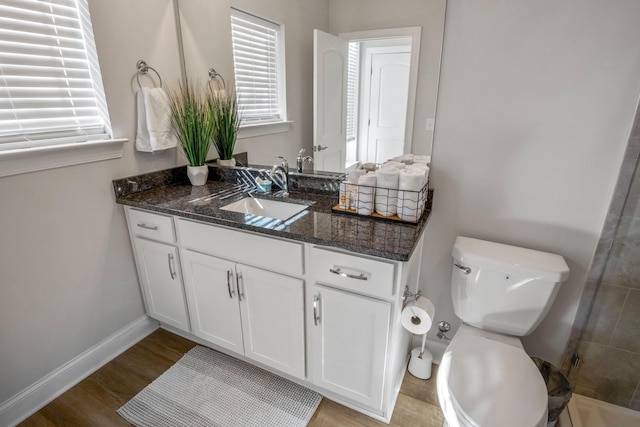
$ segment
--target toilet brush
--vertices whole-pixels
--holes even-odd
[[[425,351],[426,342],[427,334],[424,334],[423,337],[422,341],[421,352],[420,352],[418,357],[421,359],[422,359]]]
[[[426,342],[427,334],[425,333],[422,340],[422,346],[414,348],[411,352],[411,356],[408,368],[409,372],[414,376],[421,379],[429,379],[431,376],[433,357],[430,351],[426,347]]]

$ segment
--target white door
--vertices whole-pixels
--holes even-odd
[[[347,94],[348,50],[348,42],[335,36],[314,29],[314,139],[313,143],[314,155],[314,169],[319,170],[337,172],[345,171],[346,153],[346,116]]]
[[[405,145],[405,139],[410,71],[410,52],[385,52],[386,49],[373,49],[367,57],[370,68],[369,94],[364,98],[368,100],[368,128],[366,132],[366,162],[382,163],[389,159],[403,154]]]
[[[193,333],[197,336],[220,346],[240,354],[244,354],[241,321],[238,294],[235,278],[235,263],[195,252],[184,250],[183,257],[185,284],[185,289],[190,309],[190,315]]]
[[[139,237],[134,237],[134,244],[141,283],[144,294],[148,315],[162,322],[188,332],[189,326],[186,304],[181,273],[179,267],[178,251],[176,247],[144,239]]]
[[[388,334],[389,334],[390,303],[318,285],[312,285],[312,301],[308,302],[308,310],[313,313],[313,320],[310,325],[313,347],[313,382],[320,386],[373,408],[382,409]]]
[[[239,264],[237,265],[239,289],[242,295],[241,300],[245,355],[252,359],[301,379],[305,378],[304,312],[303,281],[278,274]]]

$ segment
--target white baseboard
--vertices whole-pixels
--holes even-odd
[[[0,404],[0,426],[14,426],[24,420],[114,358],[158,328],[160,324],[155,320],[144,315],[73,359],[24,390],[6,401]]]

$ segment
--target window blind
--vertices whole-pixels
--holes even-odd
[[[231,19],[232,38],[236,87],[239,109],[243,125],[274,122],[283,120],[283,100],[281,94],[281,84],[283,72],[280,68],[283,52],[281,48],[281,26],[271,22],[237,10],[232,8]]]
[[[87,4],[86,0],[1,0],[0,5],[0,151],[5,150],[101,140],[109,138],[110,127]]]
[[[347,106],[346,129],[346,141],[348,142],[356,140],[357,133],[357,129],[356,125],[358,116],[358,98],[359,76],[359,64],[360,42],[350,42],[348,50],[348,66],[347,89]]]

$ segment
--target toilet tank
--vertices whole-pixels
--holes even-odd
[[[489,331],[516,336],[524,336],[529,334],[537,327],[549,310],[559,290],[561,283],[568,278],[569,269],[563,257],[559,255],[466,237],[457,236],[452,253],[454,260],[452,275],[452,297],[455,314],[465,323]]]

